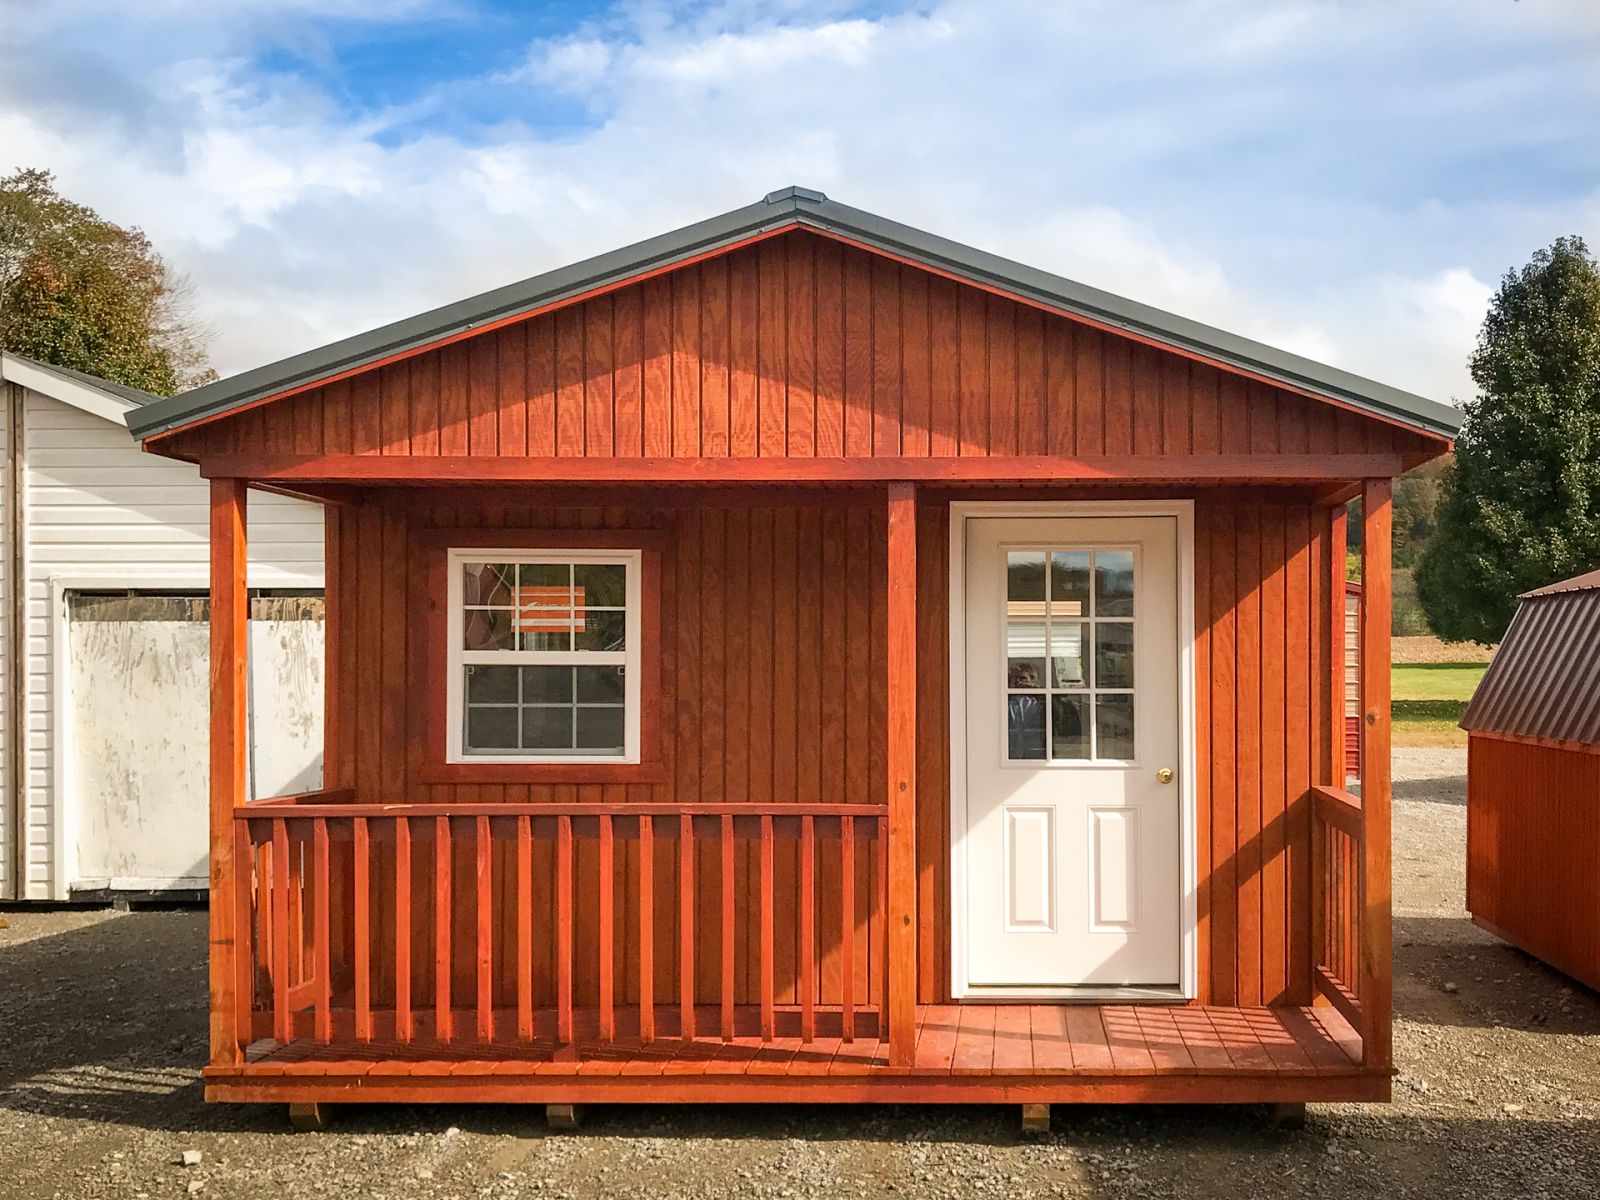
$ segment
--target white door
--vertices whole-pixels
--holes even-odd
[[[1180,670],[1178,522],[1173,516],[968,518],[965,527],[965,837],[960,853],[965,905],[966,988],[976,993],[1046,996],[1122,988],[1177,989],[1182,978],[1182,793],[1176,774],[1180,766]]]

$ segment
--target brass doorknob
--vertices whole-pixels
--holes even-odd
[[[1169,784],[1174,777],[1174,773],[1171,768],[1163,767],[1157,771],[1156,776],[1159,783],[1164,784]]]

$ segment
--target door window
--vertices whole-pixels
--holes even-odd
[[[1135,555],[1131,549],[1109,548],[1014,549],[1007,552],[1005,647],[1006,758],[1012,762],[1120,762],[1135,759],[1134,626]]]

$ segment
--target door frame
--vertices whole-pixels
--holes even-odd
[[[1177,1001],[1195,999],[1198,993],[1197,819],[1194,573],[1194,500],[1172,500],[956,501],[949,504],[950,841],[948,846],[950,878],[949,927],[952,999],[1128,1000]],[[1178,988],[1122,988],[1088,987],[1022,988],[973,986],[968,982],[966,954],[967,891],[963,849],[966,841],[967,784],[966,593],[966,524],[973,518],[1070,518],[1075,517],[1114,518],[1169,517],[1177,521],[1177,552],[1179,701],[1180,905],[1180,975]]]

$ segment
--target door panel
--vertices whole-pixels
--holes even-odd
[[[973,517],[965,529],[966,804],[963,857],[966,978],[969,989],[1048,994],[1071,988],[1178,987],[1181,975],[1181,789],[1172,774],[1179,766],[1180,673],[1178,535],[1175,517]]]

